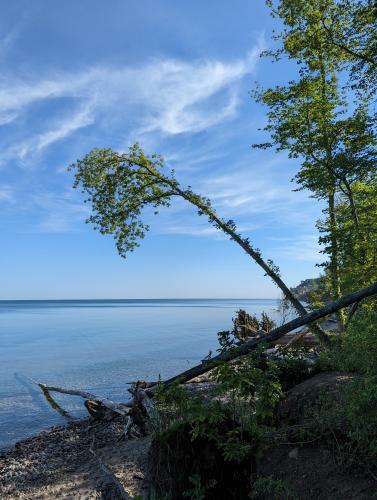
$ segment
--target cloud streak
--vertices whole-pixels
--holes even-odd
[[[88,126],[94,123],[94,119],[93,108],[90,102],[68,115],[57,121],[51,129],[43,132],[17,145],[17,154],[21,160],[26,160],[29,154],[39,153],[52,144],[69,136],[74,132],[80,129]]]
[[[4,202],[11,203],[15,202],[14,191],[10,186],[6,185],[0,185],[0,202]]]
[[[225,217],[236,218],[241,220],[246,217],[252,222],[256,217],[263,216],[265,225],[278,223],[295,224],[312,223],[319,216],[321,207],[311,201],[306,192],[293,192],[294,187],[282,166],[287,160],[284,155],[275,155],[269,160],[261,162],[256,159],[249,165],[250,160],[245,160],[230,168],[226,168],[226,173],[215,176],[208,176],[198,185],[198,190],[211,199],[214,205]]]
[[[0,80],[0,124],[12,124],[27,117],[32,120],[35,106],[43,104],[51,108],[42,130],[28,138],[20,139],[3,153],[7,159],[14,157],[24,160],[27,155],[38,153],[81,128],[94,124],[107,130],[112,127],[119,135],[119,124],[128,130],[123,133],[137,138],[158,134],[170,136],[181,134],[190,134],[205,130],[235,116],[239,106],[239,84],[245,76],[253,71],[261,48],[257,47],[243,59],[227,62],[216,60],[199,60],[188,62],[171,59],[155,59],[137,67],[94,67],[76,74],[56,74],[40,79],[31,77],[22,79],[4,75]],[[66,111],[67,105],[70,109],[70,117]]]
[[[320,247],[318,241],[318,236],[311,234],[298,235],[296,238],[271,238],[275,246],[274,255],[279,257],[284,256],[295,261],[315,263],[323,262],[324,257],[320,252]]]
[[[48,192],[36,194],[32,197],[31,204],[33,208],[39,212],[42,216],[41,220],[36,227],[36,231],[40,232],[57,233],[63,233],[72,231],[78,222],[82,223],[89,214],[89,208],[80,201],[72,197],[72,192],[70,191],[60,195],[56,195]]]

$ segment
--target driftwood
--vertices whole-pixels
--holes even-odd
[[[309,329],[305,328],[295,333],[289,333],[277,340],[269,343],[269,347],[280,346],[290,346],[296,342],[300,342],[306,347],[311,348],[318,347],[320,343],[317,338],[312,334],[311,334]]]
[[[182,373],[164,381],[164,386],[169,385],[177,381],[183,383],[208,371],[212,368],[217,361],[229,361],[237,357],[244,355],[257,348],[257,346],[263,342],[269,343],[277,340],[286,334],[297,328],[309,324],[362,300],[373,295],[377,294],[377,281],[376,283],[358,291],[342,297],[304,316],[295,319],[275,329],[260,339],[256,340],[252,339],[245,342],[236,349],[226,353],[222,353],[214,357],[209,361],[206,361],[189,369]],[[151,395],[157,388],[156,386],[146,391]]]
[[[38,384],[42,390],[43,393],[47,401],[53,409],[59,413],[65,418],[70,421],[75,419],[70,415],[68,411],[61,407],[51,395],[49,391],[42,385],[44,384],[40,385]]]
[[[116,417],[127,417],[124,435],[127,438],[146,434],[146,419],[150,416],[154,406],[144,389],[149,385],[144,382],[136,382],[129,390],[133,398],[124,403],[118,404],[111,401],[105,398],[100,398],[94,394],[84,391],[73,389],[67,389],[59,387],[51,386],[29,379],[40,387],[46,399],[54,409],[67,418],[68,413],[58,405],[52,397],[50,392],[54,392],[81,397],[85,400],[84,404],[89,414],[96,419],[107,420],[111,420]]]
[[[104,405],[101,401],[95,400],[84,400],[84,404],[88,412],[94,419],[101,420],[106,420],[110,421],[120,415],[120,414],[109,408]]]
[[[45,384],[33,381],[41,388],[47,400],[47,395],[51,392],[55,392],[70,395],[77,396],[82,398],[86,400],[89,400],[98,404],[99,403],[113,412],[124,416],[128,414],[129,410],[134,402],[130,401],[120,404],[115,403],[105,398],[100,398],[93,394],[88,392],[79,390],[71,389],[67,389],[59,387],[49,386]]]

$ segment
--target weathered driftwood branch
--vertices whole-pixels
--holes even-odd
[[[301,317],[295,319],[273,330],[261,339],[246,341],[233,351],[220,354],[214,357],[209,361],[203,362],[163,382],[164,386],[169,385],[179,380],[183,383],[208,371],[212,368],[217,361],[227,361],[246,354],[254,349],[263,342],[269,343],[277,340],[289,332],[295,329],[308,324],[340,310],[373,295],[377,294],[377,282],[370,286],[340,298],[323,307]],[[157,386],[146,391],[152,395]]]
[[[50,405],[52,409],[53,409],[59,413],[65,418],[68,420],[74,420],[74,417],[71,416],[69,412],[59,405],[51,395],[47,389],[42,385],[38,384],[42,390],[43,393],[47,401]]]
[[[286,345],[289,346],[298,341],[298,340],[302,340],[307,334],[309,331],[310,330],[306,328],[293,335],[292,337],[287,343]]]
[[[62,409],[51,397],[50,392],[56,392],[69,395],[78,396],[85,399],[85,406],[90,415],[95,418],[100,419],[110,420],[117,416],[127,417],[127,422],[124,435],[127,438],[133,435],[146,435],[146,421],[153,410],[153,403],[144,390],[146,383],[142,382],[137,382],[129,390],[133,398],[125,403],[118,404],[104,398],[100,398],[92,393],[84,391],[51,386],[29,379],[40,387],[44,395],[54,409],[62,413]],[[50,400],[56,404],[52,405]]]
[[[115,403],[105,398],[100,398],[94,394],[84,391],[71,389],[67,389],[59,387],[49,386],[45,384],[36,382],[34,381],[42,390],[45,396],[51,392],[56,392],[69,395],[77,396],[82,398],[86,400],[90,400],[100,402],[104,406],[110,410],[123,416],[127,415],[134,402],[130,401],[120,404]]]

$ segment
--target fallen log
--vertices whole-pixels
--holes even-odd
[[[133,404],[132,400],[124,403],[118,404],[112,401],[105,398],[100,398],[94,394],[84,391],[73,389],[67,389],[59,387],[51,386],[29,379],[31,380],[40,387],[47,400],[47,396],[51,392],[55,392],[63,394],[77,396],[87,400],[95,401],[96,403],[101,404],[108,409],[123,416],[127,415],[129,411]]]
[[[185,371],[163,382],[164,386],[170,385],[177,381],[183,383],[208,371],[219,361],[229,361],[240,356],[242,356],[257,348],[261,343],[270,343],[279,339],[287,333],[300,327],[311,323],[351,305],[373,295],[377,294],[377,282],[372,285],[342,297],[304,316],[299,317],[279,327],[272,330],[265,336],[256,340],[252,339],[243,343],[236,349],[226,353],[222,353]],[[151,395],[157,390],[158,385],[147,390],[146,392]]]

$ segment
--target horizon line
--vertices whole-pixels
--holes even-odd
[[[0,299],[0,302],[36,302],[41,301],[46,302],[81,301],[147,301],[168,300],[172,301],[177,300],[280,300],[280,298],[276,297],[275,298],[271,297],[208,297],[184,297],[176,298],[163,297],[159,298],[86,298],[52,299],[43,299],[39,298],[35,299]]]

